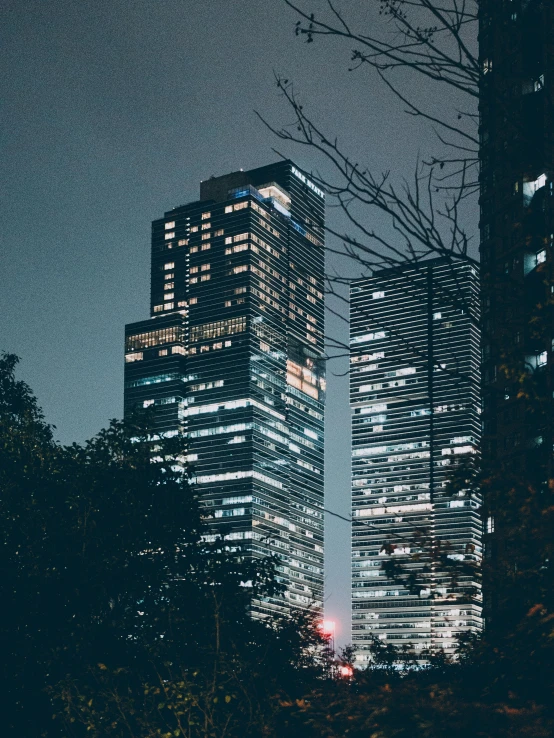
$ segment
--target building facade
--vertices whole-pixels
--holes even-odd
[[[370,659],[369,650],[373,639],[416,651],[453,652],[460,632],[482,629],[480,581],[477,566],[481,557],[481,527],[479,494],[463,488],[454,488],[446,482],[457,462],[476,460],[480,434],[479,282],[474,266],[438,259],[378,272],[371,277],[355,281],[351,287],[350,396],[352,415],[352,593],[353,641],[360,666]],[[431,550],[440,551],[448,566],[430,560]],[[398,567],[396,574],[391,571],[391,563]]]
[[[532,543],[534,522],[528,519],[529,530],[522,532],[515,523],[522,501],[512,494],[510,508],[506,508],[507,495],[500,492],[502,487],[523,490],[529,483],[542,498],[536,509],[550,506],[549,482],[554,476],[554,405],[552,363],[554,332],[554,279],[553,266],[554,226],[554,100],[553,96],[554,64],[554,4],[548,0],[481,0],[479,34],[481,74],[480,97],[480,214],[483,315],[483,465],[493,483],[485,501],[488,515],[485,534],[485,608],[487,623],[506,627],[524,616],[531,598],[540,596],[538,592],[522,595],[521,584],[533,581],[533,573],[525,579],[524,572],[533,572],[544,552]]]
[[[540,485],[553,475],[554,409],[552,395],[551,362],[553,333],[553,298],[552,249],[554,242],[553,154],[554,134],[553,80],[554,76],[554,4],[540,0],[519,0],[507,3],[499,0],[484,0],[480,4],[480,47],[482,74],[480,97],[481,221],[481,244],[483,311],[483,460],[487,468],[521,476]],[[533,392],[519,391],[527,378],[534,384]]]
[[[285,598],[255,603],[258,612],[287,611],[290,606],[323,608],[323,444],[325,383],[323,357],[324,321],[323,287],[324,271],[324,195],[290,160],[248,171],[241,171],[201,182],[199,201],[170,210],[152,226],[151,318],[126,326],[125,381],[125,414],[137,408],[153,407],[153,434],[184,435],[187,445],[184,455],[192,482],[197,488],[212,539],[220,535],[237,555],[259,557],[273,554],[279,558],[279,577],[286,587]]]

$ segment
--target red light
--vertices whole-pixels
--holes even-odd
[[[330,621],[326,620],[318,623],[318,628],[322,633],[325,636],[329,638],[334,638],[336,625],[335,621]]]
[[[353,675],[353,669],[352,667],[347,665],[342,665],[344,666],[339,667],[339,675],[345,678],[351,678]]]

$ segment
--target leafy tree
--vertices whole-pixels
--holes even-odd
[[[554,723],[549,707],[531,700],[525,702],[514,696],[501,700],[488,693],[487,681],[491,674],[484,669],[448,664],[435,666],[424,672],[413,670],[403,674],[397,670],[373,668],[356,676],[354,681],[342,680],[334,683],[326,682],[303,699],[284,704],[282,715],[282,734],[291,737],[358,738],[439,738],[449,737],[510,738],[525,736],[536,738],[546,738],[552,734]]]
[[[196,498],[175,463],[183,448],[182,438],[156,441],[155,457],[147,433],[148,417],[138,417],[130,422],[111,421],[110,427],[82,446],[62,447],[55,443],[29,387],[15,378],[16,357],[4,355],[0,361],[0,420],[1,592],[6,614],[2,636],[2,692],[9,707],[3,716],[6,734],[15,736],[94,735],[102,736],[171,735],[203,736],[260,735],[277,706],[276,694],[299,696],[323,673],[317,646],[323,642],[308,613],[284,622],[274,619],[263,622],[251,619],[251,598],[273,597],[280,589],[272,560],[253,561],[232,555],[222,541],[205,542]]]

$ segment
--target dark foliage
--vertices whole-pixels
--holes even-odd
[[[173,470],[181,441],[159,442],[154,463],[143,417],[131,423],[114,422],[86,445],[64,448],[56,444],[29,388],[15,379],[16,357],[4,355],[0,360],[0,471],[2,546],[0,582],[3,605],[1,689],[5,705],[2,736],[52,736],[232,738],[239,736],[426,738],[469,736],[546,738],[554,733],[553,680],[554,606],[552,599],[553,491],[517,480],[492,477],[482,480],[470,469],[459,467],[451,482],[462,489],[483,486],[502,534],[497,540],[498,551],[485,560],[485,590],[504,615],[488,627],[485,638],[461,644],[456,664],[439,654],[427,654],[430,664],[423,669],[409,651],[400,652],[375,640],[372,666],[362,673],[352,669],[352,648],[334,658],[324,645],[309,614],[263,622],[251,619],[251,600],[275,594],[279,589],[272,561],[243,560],[229,554],[220,541],[204,542],[197,502],[185,480]]]
[[[3,714],[3,736],[95,735],[256,735],[277,703],[273,698],[279,693],[300,696],[319,671],[314,646],[322,641],[309,616],[264,623],[250,618],[251,597],[262,598],[278,592],[273,561],[239,560],[218,542],[204,543],[197,502],[183,477],[173,470],[181,448],[179,439],[159,442],[154,463],[145,428],[147,417],[128,423],[116,421],[83,446],[59,447],[29,388],[15,379],[16,357],[4,355],[0,362],[0,520],[2,543],[0,581],[4,618],[1,640],[1,690],[8,708]]]

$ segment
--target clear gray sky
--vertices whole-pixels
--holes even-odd
[[[82,442],[123,412],[123,324],[148,317],[150,222],[172,207],[198,198],[200,180],[241,168],[258,167],[277,159],[273,146],[310,172],[320,165],[309,150],[283,146],[256,118],[255,109],[279,126],[289,123],[292,117],[275,89],[274,71],[288,76],[324,130],[340,136],[344,147],[379,170],[393,168],[409,176],[423,140],[415,122],[406,119],[398,105],[364,72],[348,73],[349,49],[336,43],[307,45],[294,36],[295,15],[278,0],[4,0],[1,39],[2,134],[0,307],[1,311],[0,348],[21,356],[20,376],[32,386],[61,443]],[[347,379],[332,376],[348,368],[343,359],[329,364],[326,446],[327,456],[327,507],[347,516],[350,509],[350,460]],[[350,638],[350,525],[329,517],[326,530],[326,617],[337,620],[339,644]],[[368,22],[373,1],[349,0],[344,5]],[[327,331],[345,340],[347,327],[332,317]],[[337,226],[337,214],[330,209],[327,218]]]

